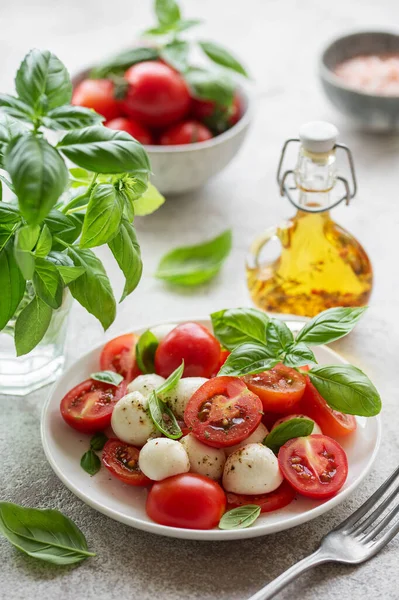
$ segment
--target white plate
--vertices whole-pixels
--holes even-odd
[[[342,443],[348,457],[349,469],[347,481],[339,493],[331,499],[323,502],[314,501],[299,497],[288,506],[275,512],[262,515],[251,528],[236,530],[206,530],[180,529],[159,525],[148,518],[145,511],[146,489],[132,487],[124,484],[112,477],[106,469],[102,469],[93,478],[80,468],[81,455],[88,449],[89,436],[77,432],[65,424],[59,412],[59,406],[62,398],[71,388],[87,378],[91,372],[98,370],[101,345],[83,356],[63,374],[54,387],[43,409],[41,427],[42,443],[48,461],[59,478],[70,490],[91,507],[112,518],[133,527],[150,532],[177,538],[205,540],[225,540],[250,538],[278,532],[306,522],[328,511],[343,501],[360,483],[370,470],[377,453],[380,442],[381,432],[380,419],[376,417],[370,418],[357,417],[358,426],[355,434]],[[316,358],[321,364],[342,363],[347,362],[332,350],[324,346],[315,347]],[[297,330],[300,324],[298,320],[286,320],[293,331]],[[210,328],[210,320],[201,318],[193,320]],[[136,330],[140,334],[149,327]]]

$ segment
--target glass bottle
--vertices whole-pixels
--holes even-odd
[[[336,143],[338,131],[333,125],[323,122],[311,122],[301,127],[298,139],[289,139],[283,147],[277,176],[282,196],[286,196],[297,209],[295,216],[288,221],[267,231],[253,242],[247,264],[247,283],[254,304],[267,311],[300,315],[311,317],[328,308],[336,306],[361,306],[367,304],[372,288],[372,268],[367,254],[359,242],[347,231],[333,221],[329,210],[344,201],[348,204],[356,193],[356,180],[351,153],[347,147]],[[336,158],[337,148],[346,151],[352,177],[352,190],[346,179],[338,175]],[[301,143],[295,169],[287,171],[281,176],[287,146],[293,142]],[[274,260],[266,259],[267,245],[273,240],[280,241],[281,254]],[[338,195],[340,186],[344,186],[344,195]]]

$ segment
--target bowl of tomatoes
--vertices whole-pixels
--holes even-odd
[[[132,65],[117,77],[93,77],[94,71],[89,69],[78,74],[73,78],[74,89],[72,104],[93,109],[104,117],[104,125],[112,129],[126,131],[144,145],[151,161],[154,183],[162,194],[181,194],[200,187],[229,164],[241,147],[251,121],[251,100],[248,91],[238,84],[232,93],[229,102],[222,105],[213,100],[197,97],[187,81],[179,72],[160,60],[147,60]]]

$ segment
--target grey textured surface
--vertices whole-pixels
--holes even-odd
[[[315,118],[334,120],[341,132],[341,140],[354,150],[359,180],[359,197],[350,209],[338,208],[334,217],[362,240],[372,258],[375,269],[375,287],[370,309],[354,333],[333,347],[370,374],[383,395],[383,444],[372,473],[347,503],[311,523],[273,536],[228,544],[191,542],[162,538],[130,529],[95,512],[73,496],[57,479],[44,459],[39,433],[40,411],[47,389],[24,399],[0,398],[0,498],[32,506],[59,508],[80,525],[97,557],[72,568],[54,568],[27,558],[0,539],[0,597],[9,600],[37,599],[46,600],[107,600],[117,598],[176,600],[244,600],[297,559],[312,551],[323,535],[359,504],[381,483],[399,460],[398,425],[399,288],[397,282],[399,210],[398,197],[399,138],[372,136],[358,133],[328,106],[316,79],[316,56],[328,39],[344,30],[362,27],[389,27],[399,20],[399,4],[393,0],[351,2],[340,0],[330,3],[311,1],[220,0],[184,1],[188,16],[199,16],[209,21],[202,37],[216,37],[236,50],[248,63],[257,81],[258,112],[242,153],[217,179],[193,195],[170,200],[157,214],[139,221],[138,228],[146,268],[139,289],[120,307],[117,320],[106,334],[107,339],[124,330],[165,318],[204,315],[219,308],[249,304],[243,273],[243,259],[254,234],[292,212],[287,202],[277,197],[275,170],[282,140],[297,133],[300,123]],[[11,90],[13,73],[26,50],[33,46],[50,47],[74,70],[132,41],[136,32],[149,23],[149,2],[142,0],[73,0],[63,3],[51,1],[3,0],[1,10],[1,91]],[[284,591],[278,598],[361,600],[366,596],[388,600],[398,599],[398,538],[374,560],[356,569],[327,565],[310,572]],[[151,277],[161,254],[178,242],[191,243],[223,230],[228,224],[235,228],[234,250],[220,277],[195,292],[177,293]],[[76,305],[71,316],[67,358],[71,360],[105,338],[99,324]],[[109,255],[102,253],[118,291],[123,282]]]

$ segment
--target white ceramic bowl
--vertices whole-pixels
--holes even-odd
[[[192,144],[168,146],[154,145],[144,145],[149,156],[153,173],[152,178],[153,183],[162,194],[169,195],[180,194],[191,191],[204,185],[208,180],[226,167],[236,155],[242,144],[248,129],[252,115],[252,100],[249,92],[239,87],[238,92],[243,110],[240,120],[227,131],[207,141]],[[76,74],[72,79],[74,87],[88,76],[91,69],[89,68]]]

